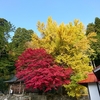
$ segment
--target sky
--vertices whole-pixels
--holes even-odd
[[[49,16],[51,16],[53,20],[57,22],[59,24],[63,22],[66,24],[70,23],[68,22],[72,22],[76,19],[80,20],[85,26],[86,27],[88,23],[94,22],[96,16],[100,18],[100,0],[0,0],[0,18],[2,18],[6,19],[6,20],[11,22],[12,24],[16,26],[17,29],[19,27],[29,29],[35,30],[33,31],[39,35],[41,35],[40,34],[37,29],[37,27],[36,25],[38,21],[46,23],[47,20]],[[11,37],[12,36],[15,34],[11,33]]]

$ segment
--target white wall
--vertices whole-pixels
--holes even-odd
[[[100,100],[100,97],[97,85],[96,83],[88,83],[88,88],[90,96],[90,100]]]
[[[100,82],[98,82],[99,88],[99,92],[100,90]]]

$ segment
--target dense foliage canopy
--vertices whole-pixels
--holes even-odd
[[[9,33],[14,31],[15,27],[9,22],[5,19],[4,18],[0,18],[0,91],[2,91],[3,92],[6,87],[3,83],[3,81],[10,78],[11,74],[15,73],[14,72],[14,63],[12,59],[11,60],[11,55],[9,53],[9,44],[8,39],[10,38],[10,34]]]
[[[31,35],[35,33],[34,32],[33,30],[28,30],[24,28],[20,28],[20,27],[16,29],[14,33],[14,36],[12,37],[12,41],[10,45],[12,49],[13,50],[11,50],[13,55],[15,56],[15,61],[19,55],[26,49],[25,44],[30,41],[31,41]]]
[[[91,56],[91,57],[94,61],[96,66],[100,65],[100,60],[99,62],[100,58],[100,18],[96,17],[94,21],[94,23],[89,23],[87,26],[86,34],[88,35],[90,33],[91,35],[91,32],[96,32],[97,36],[96,35],[97,42],[92,42],[91,44],[91,48],[94,49],[95,53],[96,54]]]
[[[69,84],[70,82],[70,76],[72,72],[72,69],[70,68],[64,68],[61,66],[57,66],[55,62],[54,61],[54,60],[50,54],[47,54],[45,50],[43,49],[28,49],[20,55],[16,63],[16,74],[19,79],[24,80],[25,84],[27,89],[37,89],[41,90],[45,92],[49,90],[56,89],[61,86],[65,84]]]
[[[39,37],[35,35],[32,36],[32,40],[28,45],[28,47],[34,48],[38,48],[40,47],[45,48],[48,53],[52,55],[55,59],[55,63],[56,61],[60,66],[64,66],[66,68],[70,66],[74,71],[74,73],[72,77],[71,78],[71,84],[70,84],[64,87],[66,88],[68,94],[72,96],[78,96],[83,87],[80,86],[76,83],[79,81],[85,78],[87,73],[91,71],[92,71],[92,66],[89,65],[90,61],[90,56],[93,52],[93,51],[90,46],[91,41],[95,40],[91,37],[93,37],[97,34],[94,33],[90,34],[89,33],[87,37],[85,34],[85,29],[83,24],[77,20],[74,21],[74,23],[71,22],[68,24],[61,23],[59,26],[55,21],[53,21],[51,17],[49,17],[46,24],[39,22],[38,22],[37,26],[42,36],[42,38],[39,38]]]

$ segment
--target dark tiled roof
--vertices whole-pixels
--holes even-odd
[[[13,77],[13,78],[7,81],[4,81],[8,83],[16,82],[18,80],[16,76]]]

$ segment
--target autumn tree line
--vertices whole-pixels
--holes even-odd
[[[56,90],[61,86],[66,90],[66,94],[73,97],[77,97],[81,96],[81,94],[85,93],[84,88],[84,87],[78,84],[79,81],[84,79],[88,76],[86,75],[94,69],[92,68],[99,66],[100,64],[99,59],[100,61],[100,18],[96,17],[93,23],[89,23],[85,29],[85,27],[82,22],[78,20],[74,20],[74,21],[67,24],[63,23],[59,24],[50,17],[48,17],[46,25],[42,22],[38,21],[37,24],[37,28],[41,35],[41,37],[39,37],[33,30],[29,30],[20,27],[16,29],[14,25],[10,22],[3,18],[0,18],[0,91],[4,92],[7,88],[7,84],[3,81],[10,79],[15,75],[19,78],[23,79],[25,83],[26,88],[28,89],[33,88],[34,91],[34,89],[38,89],[44,92],[51,91],[52,89]],[[12,38],[10,35],[11,32],[14,32],[14,36]],[[9,39],[11,39],[10,43]]]

